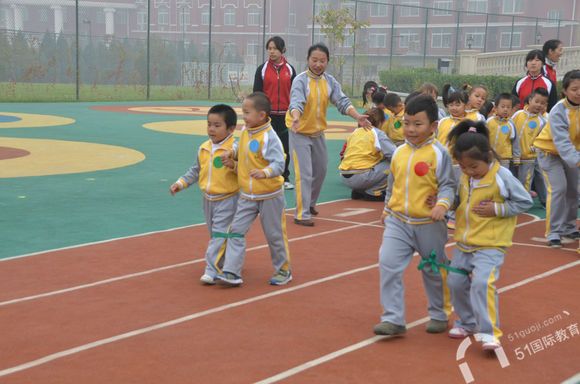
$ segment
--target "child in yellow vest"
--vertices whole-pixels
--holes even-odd
[[[468,102],[466,108],[466,119],[474,121],[485,121],[484,117],[479,111],[484,105],[487,99],[488,95],[488,91],[486,87],[482,85],[473,86],[466,84],[461,88],[468,94]]]
[[[487,127],[489,131],[489,137],[490,143],[495,152],[499,155],[501,165],[509,169],[512,160],[516,166],[519,165],[520,157],[521,153],[519,140],[517,136],[516,128],[514,123],[510,118],[513,105],[512,95],[508,93],[500,93],[495,100],[495,115],[487,119]]]
[[[534,170],[537,160],[537,154],[532,145],[535,138],[541,131],[547,123],[547,119],[542,114],[542,109],[547,108],[549,95],[546,89],[542,88],[537,88],[528,96],[528,100],[524,109],[518,111],[513,115],[512,119],[516,127],[517,133],[519,140],[521,152],[520,163],[517,176],[528,192],[530,192],[532,182],[534,178]]]
[[[450,288],[453,306],[459,318],[449,333],[450,338],[464,338],[475,332],[484,350],[492,350],[500,347],[500,340],[502,333],[499,326],[498,298],[495,283],[499,277],[499,268],[503,263],[506,250],[511,246],[518,214],[524,212],[532,206],[532,198],[508,169],[501,167],[490,144],[488,130],[483,122],[464,121],[456,126],[450,134],[453,157],[460,165],[463,173],[459,188],[459,204],[456,210],[456,228],[454,237],[457,244],[451,263],[447,280]]]
[[[358,128],[348,137],[344,157],[339,166],[342,182],[352,189],[351,198],[372,201],[384,201],[390,159],[396,147],[383,131],[377,128],[384,122],[384,111],[379,108],[373,108],[365,112],[373,128]]]
[[[225,249],[225,238],[223,234],[227,232],[236,211],[239,186],[233,163],[224,164],[221,158],[224,154],[235,150],[236,146],[233,134],[237,123],[237,114],[229,105],[219,104],[210,108],[207,117],[207,128],[209,139],[199,147],[195,164],[169,188],[172,195],[173,195],[197,182],[203,194],[203,203],[205,218],[211,237],[205,254],[206,264],[205,273],[200,277],[200,282],[205,285],[214,285],[216,276],[220,273]]]
[[[285,215],[284,179],[282,175],[285,165],[285,158],[282,143],[270,123],[269,117],[271,110],[270,102],[263,92],[255,92],[246,97],[241,105],[245,124],[237,150],[225,161],[237,160],[237,170],[240,193],[237,210],[227,235],[226,258],[222,273],[217,275],[218,282],[230,286],[240,286],[243,282],[241,275],[246,251],[246,243],[245,236],[258,214],[269,246],[275,275],[268,281],[272,285],[284,285],[292,280]]]
[[[402,127],[403,127],[403,119],[405,112],[404,104],[399,96],[394,93],[388,93],[385,98],[384,103],[386,108],[385,115],[386,113],[385,122],[386,128],[383,129],[394,144],[398,146],[404,143],[405,138]]]
[[[577,240],[580,236],[576,226],[578,202],[578,168],[580,164],[580,70],[573,70],[566,73],[563,79],[563,93],[566,97],[559,101],[550,111],[547,124],[533,142],[534,147],[539,150],[538,161],[543,172],[548,191],[546,219],[546,236],[551,247],[557,248],[562,246],[561,238],[565,237]]]

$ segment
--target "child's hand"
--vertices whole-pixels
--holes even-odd
[[[434,208],[436,204],[437,200],[437,195],[429,195],[426,200],[425,202],[429,208]]]
[[[292,120],[292,124],[290,128],[292,131],[292,132],[296,133],[298,131],[299,127],[299,118],[295,118]]]
[[[229,158],[222,159],[222,164],[226,167],[230,168],[231,169],[235,169],[235,162],[231,157],[227,157]]]
[[[359,115],[356,119],[359,126],[364,128],[367,129],[367,130],[372,128],[372,125],[368,119],[368,115]]]
[[[476,214],[483,217],[492,217],[496,216],[495,208],[495,204],[493,201],[489,200],[483,200],[477,205],[473,207],[472,211]]]
[[[249,172],[250,176],[256,179],[263,179],[267,177],[266,173],[262,170],[258,169],[254,169]]]
[[[388,215],[388,213],[384,211],[383,211],[381,215],[381,222],[384,226],[385,225],[385,221]]]
[[[447,208],[441,205],[435,205],[431,212],[431,219],[435,221],[443,221],[447,212]]]
[[[179,183],[175,183],[170,186],[170,191],[171,195],[174,195],[182,189]]]

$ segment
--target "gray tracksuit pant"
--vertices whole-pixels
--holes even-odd
[[[226,259],[223,267],[223,271],[233,273],[238,276],[242,276],[242,272],[246,251],[246,241],[245,236],[250,229],[251,225],[259,214],[262,227],[269,246],[272,261],[275,273],[281,269],[286,271],[290,269],[290,259],[286,229],[285,212],[285,202],[284,193],[274,196],[274,197],[262,200],[250,200],[243,198],[239,199],[237,209],[229,231],[230,233],[243,235],[243,237],[232,237],[228,238],[226,249]]]
[[[213,237],[212,233],[227,233],[230,225],[234,217],[238,200],[238,194],[222,200],[212,201],[205,198],[203,204],[204,214],[207,226],[210,233],[210,238],[205,256],[206,263],[205,274],[215,278],[216,275],[221,272],[221,267],[224,261],[225,245],[226,239],[221,237]]]
[[[398,325],[406,325],[405,315],[403,273],[408,266],[416,250],[422,257],[428,258],[433,249],[437,254],[437,261],[442,263],[447,261],[444,248],[447,240],[447,230],[445,222],[441,221],[428,224],[410,225],[393,216],[389,216],[385,221],[385,227],[382,244],[379,251],[380,285],[380,299],[384,311],[381,317],[381,322],[388,322]],[[428,300],[428,312],[431,319],[446,321],[451,311],[451,306],[448,289],[446,283],[446,270],[440,270],[440,274],[432,272],[430,268],[423,268],[422,273],[423,281]]]
[[[532,183],[534,178],[534,172],[536,160],[532,159],[530,160],[522,160],[518,168],[518,172],[517,177],[527,191],[530,192]]]
[[[451,293],[451,297],[454,309],[459,317],[454,326],[463,328],[470,332],[491,335],[498,339],[502,336],[499,326],[499,318],[498,295],[496,290],[495,283],[499,277],[499,269],[504,260],[504,253],[497,249],[488,248],[476,250],[472,253],[463,252],[459,249],[455,249],[451,266],[456,268],[465,270],[471,273],[471,277],[453,272],[449,272],[447,279]]]
[[[327,170],[327,166],[328,160],[326,142],[324,134],[316,137],[307,136],[290,131],[290,150],[292,154],[292,160],[294,169],[295,181],[296,211],[295,218],[301,220],[306,220],[311,218],[310,207],[315,207],[320,194]]]
[[[544,174],[544,180],[548,191],[546,211],[546,236],[548,240],[559,240],[561,236],[570,234],[577,231],[576,225],[578,201],[578,169],[569,167],[558,155],[548,154],[541,151],[538,155],[539,164]]]
[[[344,184],[353,190],[358,191],[363,191],[368,194],[374,196],[379,196],[386,191],[388,175],[390,164],[386,161],[381,161],[368,171],[360,173],[348,174],[343,172],[341,179]]]

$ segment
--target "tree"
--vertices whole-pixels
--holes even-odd
[[[320,26],[320,30],[327,38],[331,55],[335,52],[336,48],[343,46],[346,39],[354,35],[355,32],[370,25],[367,21],[357,21],[347,8],[335,9],[330,8],[321,11],[314,19]],[[338,80],[341,81],[344,64],[346,60],[343,55],[334,55],[335,59],[329,63],[331,66],[331,70]]]

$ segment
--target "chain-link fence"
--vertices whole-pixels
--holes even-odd
[[[579,45],[580,31],[577,21],[565,20],[562,16],[574,17],[568,9],[545,14],[550,18],[519,16],[534,11],[532,2],[520,0],[441,0],[393,2],[378,0],[121,0],[94,1],[75,0],[0,0],[0,101],[47,100],[235,99],[251,88],[256,67],[266,59],[265,42],[270,36],[279,35],[286,41],[288,61],[300,71],[305,68],[306,52],[310,44],[320,41],[331,43],[314,18],[329,8],[346,8],[356,20],[368,22],[368,26],[350,35],[346,29],[344,42],[339,46],[333,45],[332,60],[341,59],[339,78],[349,93],[358,94],[365,80],[378,80],[378,71],[404,67],[428,67],[453,73],[461,50],[473,49],[486,52],[522,50],[554,38],[562,40],[565,46]],[[574,1],[552,0],[567,7]]]

